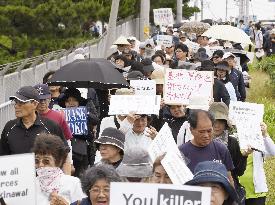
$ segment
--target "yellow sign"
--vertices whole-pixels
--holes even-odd
[[[144,26],[144,36],[145,38],[149,38],[150,32],[149,26]]]

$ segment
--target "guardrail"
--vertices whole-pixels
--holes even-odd
[[[48,71],[52,70],[56,70],[65,65],[73,61],[75,54],[75,49],[80,47],[84,49],[85,55],[91,58],[96,58],[103,57],[104,53],[104,48],[106,41],[106,34],[96,41],[96,45],[94,41],[89,41],[79,44],[75,47],[68,50],[62,50],[54,51],[50,53],[32,58],[29,58],[19,61],[2,65],[0,65],[0,120],[1,118],[0,127],[0,132],[2,132],[3,127],[7,121],[14,118],[14,113],[13,109],[11,105],[8,101],[10,95],[14,94],[20,87],[30,85],[32,86],[39,83],[42,83],[42,78]],[[139,36],[139,19],[132,19],[120,25],[117,25],[116,30],[115,36],[117,39],[120,35],[129,36]],[[109,55],[112,51],[110,48]]]

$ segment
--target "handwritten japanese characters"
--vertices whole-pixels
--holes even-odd
[[[166,104],[183,104],[188,105],[190,96],[193,95],[209,96],[209,100],[211,100],[213,95],[213,71],[200,71],[190,70],[176,69],[167,71],[165,76],[164,95],[164,99]]]

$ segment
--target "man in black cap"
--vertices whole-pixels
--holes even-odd
[[[43,132],[55,135],[61,138],[64,142],[65,146],[68,146],[61,129],[57,124],[50,120],[41,117],[36,113],[36,109],[38,105],[39,101],[39,95],[38,91],[34,88],[30,86],[24,86],[19,89],[14,96],[10,96],[10,100],[12,100],[14,104],[16,119],[8,121],[5,126],[2,132],[0,142],[0,155],[5,155],[27,153],[31,152],[32,147],[35,139],[39,134]]]

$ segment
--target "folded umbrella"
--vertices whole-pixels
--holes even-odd
[[[124,78],[122,74],[117,70],[115,66],[106,59],[98,58],[90,59],[77,60],[62,67],[54,73],[52,77],[48,83],[50,85],[56,85],[69,87],[84,88],[107,89],[118,88],[129,87],[128,82]]]
[[[213,25],[206,31],[201,35],[217,39],[232,41],[238,43],[248,44],[252,44],[250,38],[242,29],[228,25]]]

